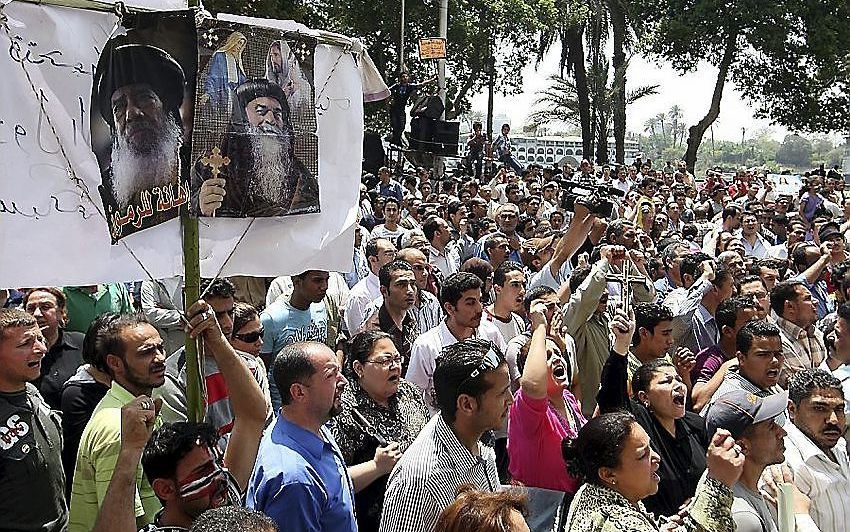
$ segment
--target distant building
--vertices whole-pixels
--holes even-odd
[[[567,164],[575,167],[583,158],[593,159],[593,154],[584,155],[581,136],[546,136],[536,137],[511,135],[511,140],[514,147],[514,156],[521,165],[526,165],[534,163],[546,166],[550,166],[556,163],[560,166]],[[638,142],[634,140],[625,139],[625,162],[630,163],[635,159],[640,150]],[[609,161],[615,162],[615,142],[614,138],[608,138]]]

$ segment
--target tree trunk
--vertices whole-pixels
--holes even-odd
[[[583,150],[583,158],[590,157],[593,151],[593,141],[590,94],[585,61],[583,35],[583,27],[570,29],[567,33],[569,53],[568,58],[569,69],[572,70],[576,88],[576,93],[579,106],[579,112]]]
[[[626,63],[625,44],[627,28],[626,23],[626,14],[619,0],[608,0],[608,6],[613,36],[613,50],[612,65],[614,72],[612,107],[613,133],[615,141],[615,163],[625,163],[625,137],[627,128],[626,119]]]
[[[608,120],[601,111],[597,120],[597,132],[596,155],[595,154],[596,163],[600,165],[608,163],[608,151],[607,124]]]
[[[684,160],[689,171],[693,175],[697,158],[698,149],[705,133],[719,116],[722,94],[729,69],[737,49],[737,33],[733,33],[727,37],[724,54],[721,60],[710,107],[706,115],[696,124],[688,129],[687,149],[684,155]]]

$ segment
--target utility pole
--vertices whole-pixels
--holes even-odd
[[[400,31],[400,35],[398,53],[399,66],[398,71],[400,74],[404,69],[404,44],[405,22],[405,6],[406,0],[401,0],[401,14]]]
[[[441,0],[440,4],[439,19],[439,37],[447,40],[448,10],[448,0]],[[440,59],[438,62],[438,74],[439,96],[445,107],[446,101],[445,59]],[[445,108],[440,119],[445,119]]]

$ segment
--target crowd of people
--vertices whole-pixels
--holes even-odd
[[[778,531],[780,499],[790,485],[793,525],[800,531],[841,532],[850,520],[850,464],[845,436],[850,399],[850,256],[845,248],[850,224],[850,193],[838,172],[813,171],[803,176],[803,189],[791,192],[760,170],[739,169],[730,177],[715,169],[698,179],[680,162],[604,166],[598,170],[586,159],[576,168],[524,168],[504,158],[496,169],[470,164],[469,173],[436,179],[428,169],[385,168],[362,177],[351,269],[343,272],[312,270],[273,279],[239,277],[205,280],[200,301],[183,301],[183,278],[79,287],[31,287],[0,292],[0,530],[55,532],[254,531],[393,532]],[[190,422],[196,388],[187,376],[186,338],[200,346],[204,421]],[[574,197],[567,183],[584,183],[594,194]],[[509,128],[503,128],[500,153],[510,155]]]

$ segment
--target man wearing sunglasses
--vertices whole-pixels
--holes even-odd
[[[379,532],[433,532],[439,514],[455,500],[456,490],[460,485],[470,483],[478,490],[493,492],[500,488],[494,451],[479,441],[485,432],[501,428],[504,424],[513,401],[507,364],[500,349],[489,341],[477,338],[469,338],[444,348],[434,370],[434,394],[441,413],[432,417],[396,465],[389,476]]]
[[[222,439],[222,446],[226,445],[234,424],[234,418],[230,392],[215,357],[205,356],[203,371],[207,391],[205,416],[204,421],[214,426]],[[179,420],[187,420],[186,393],[186,363],[185,350],[181,348],[166,359],[166,383],[155,393],[177,414]],[[227,278],[202,281],[201,292],[215,317],[225,338],[229,340],[233,333],[233,313],[235,290],[233,283]],[[256,358],[240,351],[236,351],[259,385],[269,406],[271,403],[268,378]],[[267,412],[271,417],[271,408]]]

